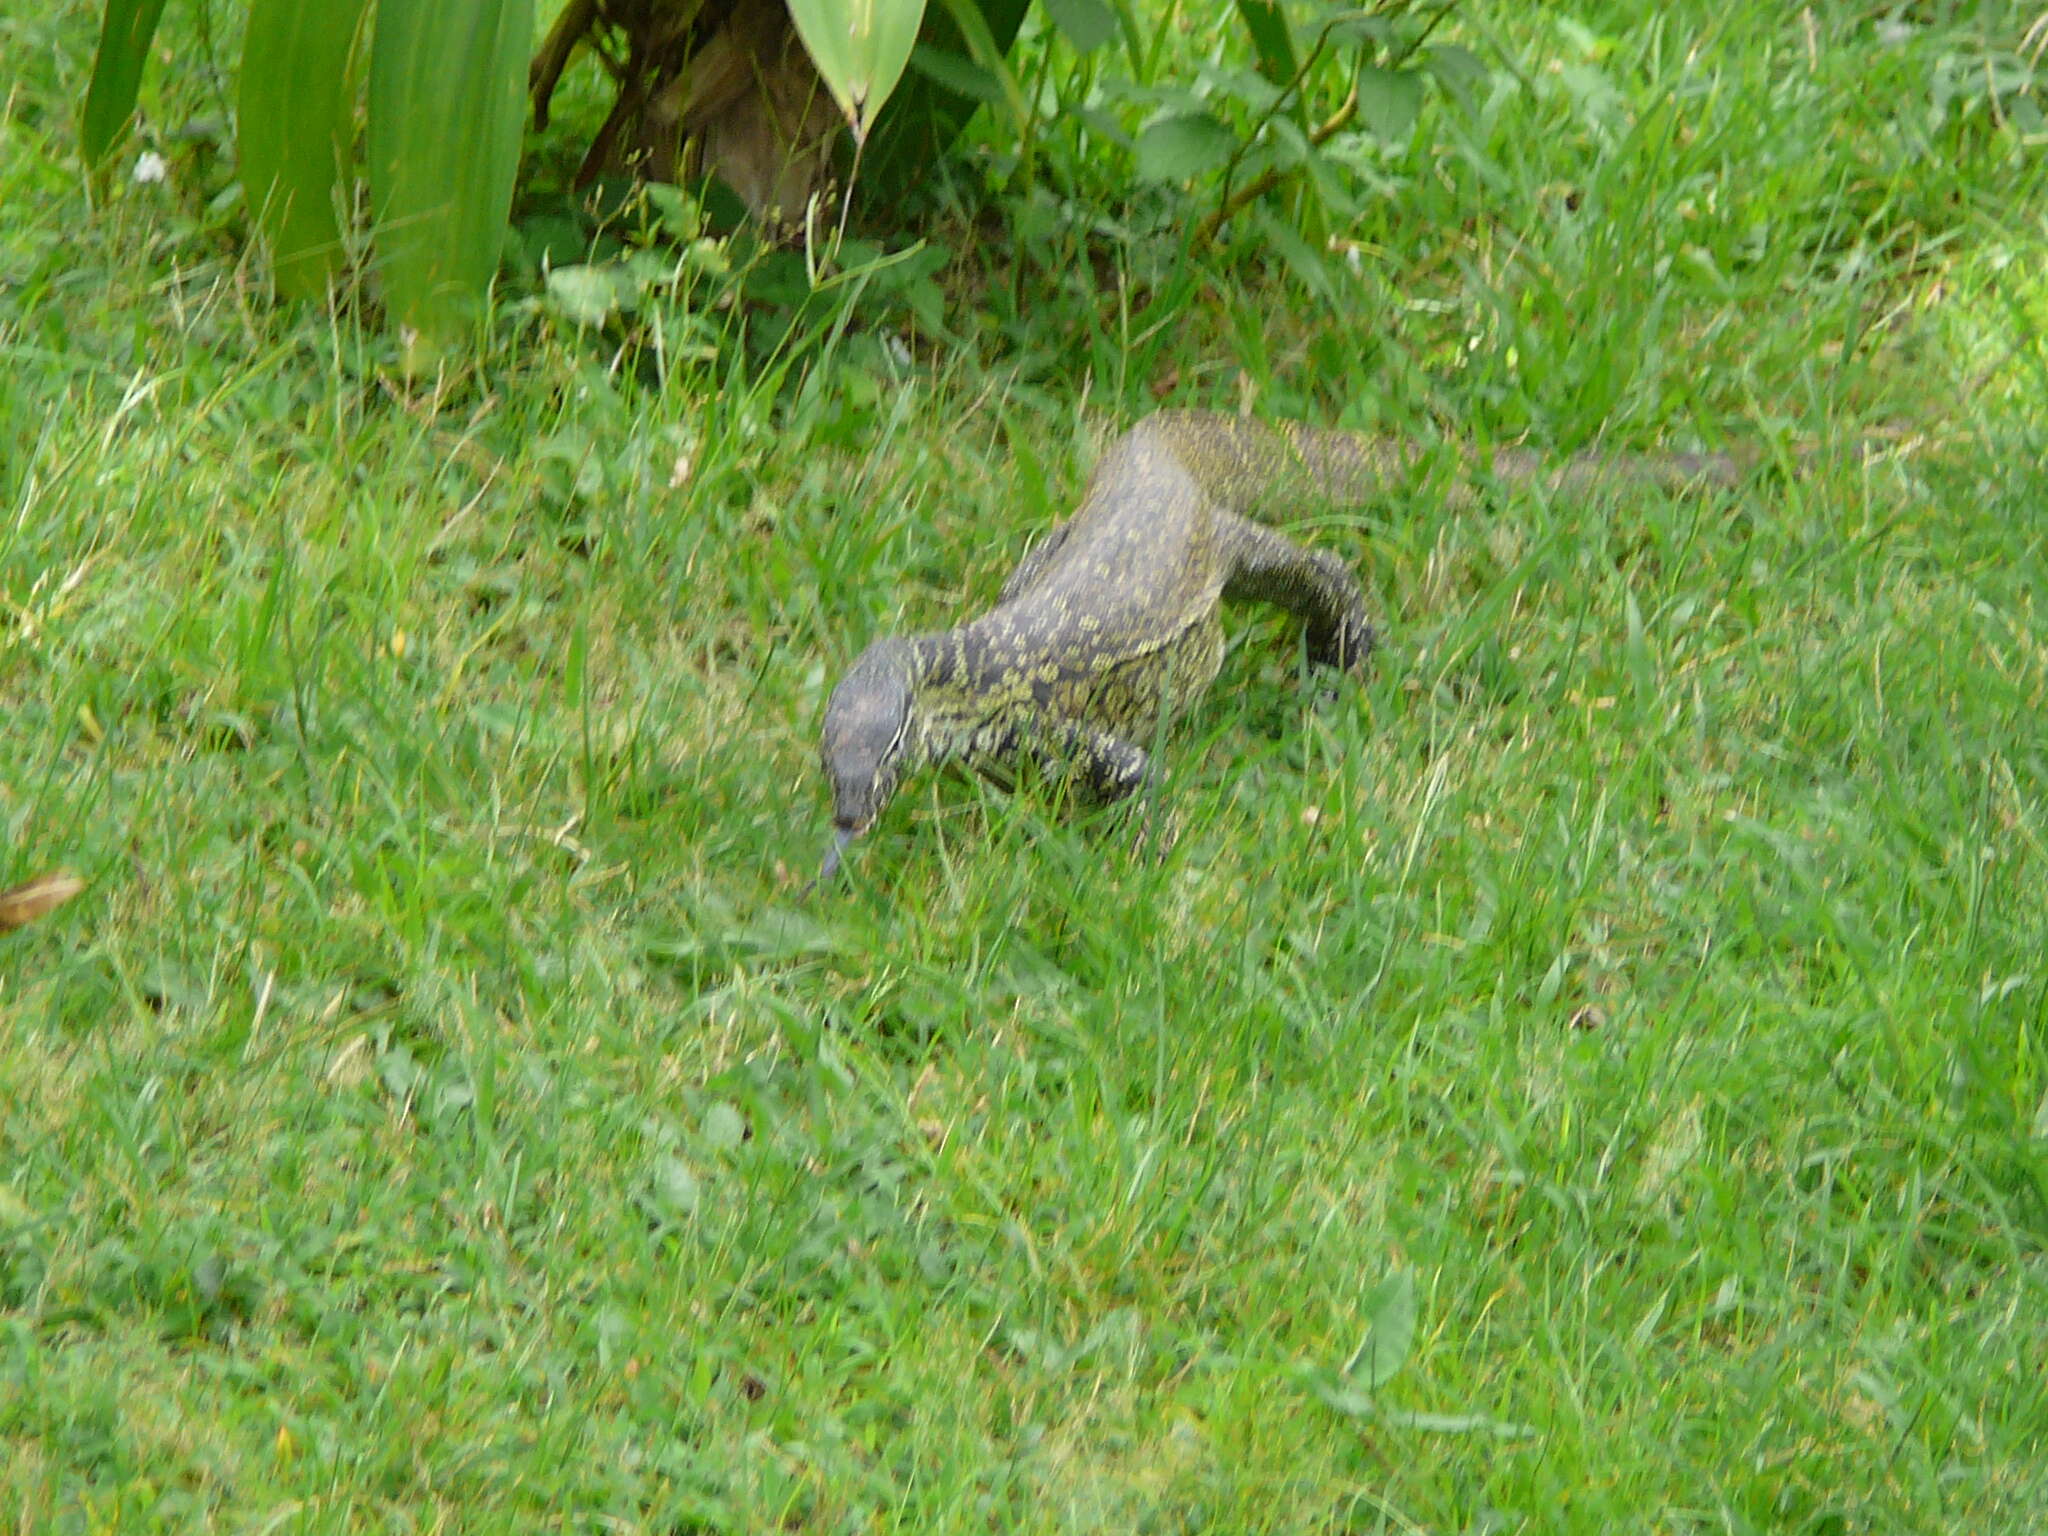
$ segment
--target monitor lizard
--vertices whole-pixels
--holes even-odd
[[[1218,599],[1272,602],[1305,621],[1310,660],[1340,670],[1360,669],[1376,643],[1360,584],[1345,562],[1327,550],[1304,547],[1254,520],[1365,502],[1404,482],[1428,449],[1417,443],[1197,411],[1162,411],[1146,418],[1110,445],[1095,468],[1078,509],[1027,552],[987,614],[941,633],[879,638],[862,653],[829,698],[823,726],[823,763],[832,794],[836,838],[819,878],[830,879],[848,842],[872,825],[913,768],[956,760],[998,777],[1021,756],[1073,772],[1081,788],[1104,801],[1130,794],[1150,773],[1149,744],[1214,681],[1224,653]],[[1495,450],[1482,466],[1503,483],[1540,483],[1566,493],[1616,481],[1679,488],[1695,482],[1735,484],[1742,470],[1725,455],[1579,455],[1553,466],[1528,449]],[[1465,483],[1451,491],[1452,506],[1470,505],[1476,492]]]

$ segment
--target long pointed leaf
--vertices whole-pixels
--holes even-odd
[[[388,308],[402,329],[410,329],[406,366],[419,366],[472,319],[499,261],[519,154],[527,54],[533,42],[532,0],[380,0],[372,48],[368,124],[370,184],[379,262]]]
[[[1006,41],[998,29],[1008,20],[1005,0],[978,0],[942,0],[970,58],[1000,81],[1011,114],[1020,124],[1028,120],[1030,113],[1020,82],[1007,63],[1007,55],[1014,40],[1014,31]],[[1023,7],[1028,7],[1028,0],[1021,0],[1019,16]]]
[[[1002,59],[1012,48],[1031,0],[944,0],[927,6],[920,34],[921,68],[897,91],[880,117],[864,155],[862,172],[869,197],[899,197],[907,187],[929,175],[934,162],[943,156],[987,95],[966,82],[992,82],[1022,121],[1022,101]],[[972,62],[972,69],[924,68],[927,57]],[[972,40],[956,11],[969,11],[975,34]]]
[[[1298,66],[1292,31],[1279,0],[1236,0],[1237,9],[1252,40],[1260,73],[1274,85],[1284,87],[1293,82]]]
[[[876,114],[895,89],[917,39],[926,0],[787,0],[789,11],[807,51],[858,138],[864,139]]]
[[[164,6],[164,0],[108,0],[81,120],[81,146],[87,166],[96,170],[104,163],[126,127],[135,105],[141,73]]]
[[[309,5],[300,0],[253,0],[245,34],[237,108],[239,157],[247,204],[258,215],[270,243],[278,293],[290,298],[319,297],[341,258],[340,231],[334,209],[334,189],[341,172],[349,124],[349,61],[364,9],[364,0],[337,0]]]

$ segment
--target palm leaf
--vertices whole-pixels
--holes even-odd
[[[402,329],[408,369],[420,366],[472,321],[500,258],[520,149],[527,56],[533,42],[532,0],[380,0],[371,57],[368,134],[370,187],[379,265],[389,310]]]
[[[363,14],[364,0],[307,5],[298,0],[254,0],[247,25],[238,94],[238,148],[246,199],[269,237],[278,292],[288,297],[317,298],[340,263],[342,246],[333,200],[349,133],[351,99],[349,62]]]
[[[108,0],[104,16],[81,122],[81,145],[87,165],[96,170],[104,164],[126,127],[135,106],[141,72],[163,9],[164,0]]]

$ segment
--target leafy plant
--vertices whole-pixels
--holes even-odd
[[[534,34],[533,0],[381,0],[372,12],[362,0],[307,7],[290,0],[251,0],[238,76],[237,144],[245,193],[271,249],[277,290],[288,297],[317,297],[345,262],[345,231],[339,210],[350,206],[352,122],[360,85],[366,96],[365,169],[383,297],[405,340],[408,366],[418,366],[470,323],[499,261],[518,163],[528,57]],[[902,74],[923,10],[923,0],[861,0],[846,8],[821,0],[797,0],[792,15],[855,134],[863,137]],[[142,73],[163,12],[163,0],[108,0],[81,124],[81,144],[89,165],[102,172],[133,115]]]
[[[533,32],[532,0],[381,0],[366,30],[365,0],[310,7],[288,0],[251,0],[238,76],[237,146],[246,197],[270,245],[278,290],[290,297],[316,297],[343,264],[346,249],[337,207],[349,202],[349,150],[359,68],[367,45],[367,183],[385,300],[405,339],[408,365],[417,365],[468,323],[496,267],[519,154],[522,108],[519,84]],[[81,128],[82,149],[89,166],[102,170],[127,128],[164,0],[108,0]]]
[[[1048,0],[1045,14],[1077,56],[1088,57],[1123,39],[1129,70],[1073,102],[1020,81],[1007,61],[1029,0],[768,0],[735,8],[716,25],[693,0],[571,0],[527,71],[534,0],[343,0],[330,7],[250,0],[238,77],[237,145],[244,192],[270,248],[279,293],[316,298],[346,262],[356,104],[364,103],[363,170],[382,294],[415,368],[471,324],[500,258],[520,149],[523,77],[541,119],[557,78],[578,45],[594,45],[618,79],[619,101],[585,157],[583,178],[612,163],[659,180],[712,169],[732,178],[755,213],[799,214],[829,170],[833,110],[820,128],[815,102],[779,111],[824,86],[885,189],[928,167],[978,105],[991,103],[1015,136],[1026,177],[1049,111],[1127,146],[1137,182],[1197,189],[1212,202],[1193,232],[1202,243],[1279,188],[1306,188],[1288,219],[1261,209],[1259,228],[1295,265],[1314,264],[1316,231],[1352,212],[1354,172],[1414,129],[1427,75],[1457,85],[1479,70],[1469,53],[1429,42],[1456,0],[1290,10],[1275,0],[1238,0],[1256,68],[1204,67],[1192,78],[1145,79],[1162,51],[1128,9],[1105,0]],[[102,170],[130,119],[164,0],[108,0],[80,135],[88,163]],[[718,122],[728,163],[677,160],[677,140]],[[599,44],[607,29],[625,40],[623,61]],[[1118,109],[1146,114],[1130,132],[1118,120]]]
[[[1290,9],[1264,0],[1243,0],[1236,9],[1251,43],[1254,69],[1215,63],[1188,79],[1100,87],[1105,105],[1128,101],[1150,111],[1128,146],[1138,181],[1196,187],[1214,200],[1192,229],[1194,243],[1205,243],[1276,190],[1299,188],[1304,197],[1287,220],[1260,220],[1284,251],[1299,245],[1299,234],[1357,211],[1351,187],[1391,148],[1404,147],[1418,123],[1428,81],[1461,89],[1485,68],[1463,47],[1433,43],[1433,35],[1455,8],[1456,0],[1391,0],[1369,7],[1335,4]],[[1105,112],[1088,111],[1091,127],[1102,128]]]
[[[863,172],[869,188],[886,198],[914,185],[954,143],[972,115],[985,105],[1007,112],[1028,136],[1029,109],[1021,86],[1007,62],[1030,8],[1030,0],[946,0],[927,8],[906,76],[863,154]],[[1109,14],[1105,0],[1047,0],[1047,11],[1061,27],[1077,7]],[[1068,32],[1069,39],[1084,51],[1092,45]]]
[[[1418,1321],[1418,1309],[1413,1272],[1397,1268],[1369,1292],[1363,1301],[1365,1328],[1359,1344],[1334,1374],[1309,1368],[1301,1373],[1312,1394],[1339,1415],[1358,1421],[1375,1421],[1393,1427],[1440,1434],[1484,1433],[1502,1439],[1525,1439],[1537,1433],[1532,1427],[1479,1413],[1450,1414],[1390,1409],[1382,1403],[1380,1393],[1407,1365],[1414,1350]]]

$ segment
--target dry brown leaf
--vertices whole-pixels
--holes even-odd
[[[0,932],[20,927],[46,914],[78,895],[85,887],[85,882],[68,871],[59,869],[37,877],[0,893]]]

